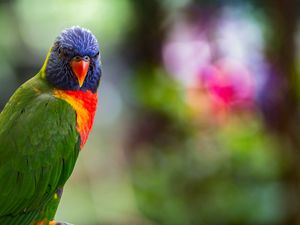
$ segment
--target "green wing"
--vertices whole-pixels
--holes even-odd
[[[44,80],[37,75],[19,88],[9,101],[0,115],[0,224],[11,225],[29,225],[52,198],[57,188],[62,187],[72,172],[76,160],[78,155],[80,138],[76,130],[76,113],[68,103],[52,96],[51,89]]]

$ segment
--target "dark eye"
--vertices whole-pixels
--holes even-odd
[[[98,58],[99,54],[99,52],[98,52],[92,57],[94,58]]]
[[[80,56],[77,56],[73,57],[73,60],[78,61],[82,60],[81,59],[81,57]]]
[[[85,61],[89,61],[90,59],[90,57],[88,56],[84,56],[83,59]]]
[[[59,47],[58,52],[59,56],[61,57],[65,57],[65,55],[61,47],[60,49]]]

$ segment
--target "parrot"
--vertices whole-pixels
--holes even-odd
[[[65,29],[58,35],[48,53],[43,65],[37,74],[20,86],[9,99],[0,115],[0,225],[58,225],[67,223],[55,221],[54,217],[61,198],[64,186],[72,172],[79,154],[86,142],[94,121],[98,100],[97,93],[102,72],[102,67],[98,41],[90,30],[77,26]]]

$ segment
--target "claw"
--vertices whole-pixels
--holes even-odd
[[[57,222],[56,225],[73,225],[73,224],[62,222]]]
[[[49,225],[74,225],[69,223],[63,222],[61,222],[51,221],[50,220]]]

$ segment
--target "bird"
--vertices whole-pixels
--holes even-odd
[[[69,224],[53,220],[66,182],[71,175],[80,151],[83,149],[93,124],[97,106],[97,93],[102,72],[102,67],[98,41],[89,29],[76,26],[65,29],[58,35],[48,53],[43,65],[37,74],[20,86],[11,97],[0,114],[0,224],[7,225],[52,225]]]

